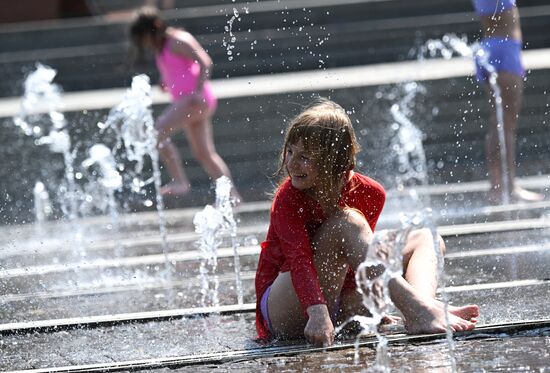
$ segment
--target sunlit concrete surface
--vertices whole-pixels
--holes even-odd
[[[407,81],[419,81],[444,79],[474,75],[474,66],[471,58],[453,58],[451,59],[433,59],[421,61],[409,61],[308,71],[272,74],[264,76],[251,76],[212,80],[213,88],[219,99],[225,99],[239,97],[257,96],[296,92],[304,92],[399,83]],[[66,93],[62,96],[61,109],[65,111],[75,111],[105,109],[115,107],[124,95],[125,88]],[[523,51],[523,58],[526,70],[550,69],[550,49]],[[0,117],[11,117],[17,115],[20,109],[20,98],[0,98]],[[152,94],[153,104],[166,104],[170,102],[169,96],[158,87],[154,87]]]

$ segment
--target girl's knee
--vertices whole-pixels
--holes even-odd
[[[340,238],[344,238],[349,235],[349,233],[355,234],[367,228],[371,230],[363,214],[358,210],[350,208],[344,208],[343,210],[339,211],[327,219],[322,225],[323,231],[329,231],[332,236],[337,236]]]
[[[446,250],[445,244],[443,238],[438,234],[434,237],[433,233],[430,229],[426,228],[422,228],[410,232],[407,239],[411,243],[411,247],[415,248],[428,245],[429,246],[437,245],[439,248],[441,254],[444,255]]]

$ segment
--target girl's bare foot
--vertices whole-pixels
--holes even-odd
[[[173,196],[182,196],[190,192],[191,188],[191,186],[187,183],[171,182],[161,187],[160,191],[161,195],[166,196],[166,195]]]
[[[539,193],[533,192],[515,185],[512,191],[510,197],[510,202],[516,203],[519,202],[539,202],[545,199],[544,195]],[[492,205],[498,205],[502,204],[503,198],[501,189],[491,189],[488,195],[488,202]]]
[[[382,317],[381,324],[384,325],[393,325],[399,323],[401,320],[402,319],[398,316],[390,315],[386,315]]]
[[[468,305],[459,307],[451,305],[448,305],[448,311],[449,313],[466,320],[476,323],[479,315],[479,307],[476,305]],[[442,307],[444,307],[443,303],[440,302]]]
[[[543,200],[544,200],[545,196],[542,194],[530,191],[526,189],[524,189],[518,186],[517,186],[513,189],[512,196],[512,201],[519,202],[539,202]]]
[[[412,334],[418,334],[441,333],[446,331],[446,320],[443,303],[439,301],[430,299],[431,300],[420,300],[417,304],[410,308],[405,316],[405,327],[408,332]],[[453,332],[470,330],[474,328],[479,314],[479,308],[475,305],[470,305],[461,307],[453,306],[449,306],[449,326]]]

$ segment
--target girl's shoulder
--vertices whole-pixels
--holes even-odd
[[[192,45],[195,40],[193,36],[187,31],[182,29],[171,29],[166,32],[166,46],[170,48],[173,51],[177,50],[180,46]]]
[[[383,187],[379,182],[368,176],[360,173],[358,172],[354,172],[352,179],[353,183],[357,185],[358,186],[370,189],[373,189],[385,194],[385,191]]]

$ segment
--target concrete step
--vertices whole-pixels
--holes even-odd
[[[359,169],[379,180],[389,189],[394,182],[391,164],[381,156],[387,152],[380,150],[389,138],[388,128],[393,122],[388,109],[397,101],[378,97],[394,92],[399,98],[399,82],[415,80],[426,87],[427,94],[419,99],[412,120],[426,136],[424,142],[428,163],[429,183],[442,183],[485,179],[483,144],[487,111],[483,96],[471,81],[472,62],[467,59],[455,59],[447,61],[407,62],[379,65],[213,81],[220,100],[214,123],[215,142],[219,152],[229,165],[239,189],[246,190],[249,201],[264,200],[278,182],[274,175],[286,122],[317,95],[330,97],[351,111],[358,136],[364,150],[359,156]],[[63,177],[63,158],[44,147],[35,147],[33,138],[24,137],[8,117],[2,122],[5,145],[0,152],[7,165],[5,190],[14,197],[13,211],[6,210],[4,220],[8,222],[19,216],[19,222],[32,220],[32,189],[37,179],[55,186]],[[538,151],[549,146],[545,130],[547,111],[545,92],[549,75],[545,50],[524,52],[526,67],[531,70],[525,88],[525,102],[520,119],[518,153],[521,165],[517,175],[522,176],[550,173],[546,152]],[[76,165],[87,156],[86,149],[93,143],[114,141],[106,136],[99,137],[96,124],[105,119],[107,109],[116,105],[123,97],[123,89],[106,91],[66,94],[67,114],[75,144],[79,144]],[[169,207],[203,205],[213,200],[212,183],[193,157],[184,136],[175,137],[195,189],[193,194],[183,199],[167,201]],[[18,112],[19,98],[13,98],[0,102],[0,116],[14,115]],[[168,97],[153,93],[155,117],[166,107]],[[128,211],[145,209],[138,200],[130,204]],[[154,191],[151,186],[147,191],[150,200],[154,200]],[[48,163],[28,161],[48,159]]]
[[[36,371],[81,371],[85,369],[104,370],[116,368],[131,369],[179,367],[191,366],[195,370],[206,364],[214,363],[218,366],[225,363],[240,371],[252,372],[260,369],[259,364],[274,364],[272,356],[280,356],[301,354],[305,357],[322,350],[293,350],[288,348],[297,342],[277,342],[266,346],[254,341],[254,317],[252,312],[241,314],[225,314],[203,318],[189,318],[143,323],[128,323],[114,326],[61,330],[44,333],[18,334],[3,337],[2,351],[5,364],[10,370],[41,369]],[[519,323],[528,320],[540,320],[542,326],[547,325],[544,321],[545,312],[544,295],[550,290],[547,283],[451,293],[452,303],[463,304],[464,300],[480,302],[483,306],[479,322],[480,333],[484,332],[484,325],[511,322]],[[335,361],[334,351],[344,349],[344,345],[323,349],[323,354]],[[489,344],[486,348],[497,349],[503,344],[511,348],[510,341],[499,337],[496,345]],[[298,359],[295,363],[289,362],[298,367],[307,366],[307,358],[302,362]],[[441,353],[442,343],[436,343],[433,353]],[[352,353],[354,344],[350,342],[345,352]],[[459,338],[456,343],[462,346],[469,343]],[[531,337],[545,334],[543,330],[536,333],[531,332]],[[407,366],[415,364],[415,359],[408,358]],[[443,333],[431,337],[444,340]],[[476,340],[476,348],[483,342]],[[512,343],[517,344],[517,338],[512,338]],[[392,359],[396,352],[392,346]],[[418,342],[427,340],[421,336]],[[338,361],[346,361],[341,355]],[[234,359],[238,360],[236,364],[230,364]],[[541,360],[536,366],[544,366]],[[478,367],[485,363],[475,362]],[[315,360],[320,360],[316,353]],[[500,332],[507,331],[501,327]],[[466,334],[472,336],[476,332]],[[375,357],[370,355],[369,361]],[[503,350],[502,356],[507,356]]]
[[[463,12],[419,15],[415,12],[408,12],[406,17],[371,19],[363,15],[372,13],[358,9],[347,9],[345,4],[341,4],[328,11],[331,15],[322,20],[303,23],[270,26],[268,20],[259,20],[252,26],[241,25],[242,31],[236,25],[233,31],[236,38],[233,51],[236,57],[229,61],[224,41],[227,37],[223,30],[226,20],[216,23],[221,25],[221,31],[198,32],[197,37],[211,55],[215,63],[214,77],[218,78],[333,67],[386,62],[416,58],[410,51],[430,38],[439,38],[450,32],[467,36],[472,43],[476,39],[479,27],[472,14]],[[129,54],[123,25],[117,25],[118,29],[112,30],[85,30],[81,33],[93,39],[93,44],[81,41],[74,45],[48,44],[57,38],[53,36],[27,51],[7,51],[0,55],[0,73],[14,78],[0,82],[0,95],[5,96],[21,94],[21,79],[16,79],[33,69],[36,61],[50,65],[58,70],[58,82],[68,91],[108,88],[128,85],[132,74],[143,71],[152,76],[156,83],[158,77],[152,60],[148,60],[147,67],[136,69],[130,66]],[[550,15],[550,6],[534,6],[525,8],[522,20],[526,48],[545,48],[550,46],[544,30]],[[59,38],[71,35],[70,41],[77,40],[78,30],[61,29]],[[32,41],[47,32],[40,30],[39,35],[25,38]],[[20,33],[7,33],[5,39],[9,40],[8,36],[24,34]],[[339,17],[335,9],[346,12]],[[268,18],[280,19],[267,12]],[[395,3],[399,2],[386,0],[379,3]],[[92,74],[95,79],[87,79]],[[357,3],[348,6],[358,7]],[[315,9],[323,15],[321,9]],[[361,14],[363,18],[355,19]]]

